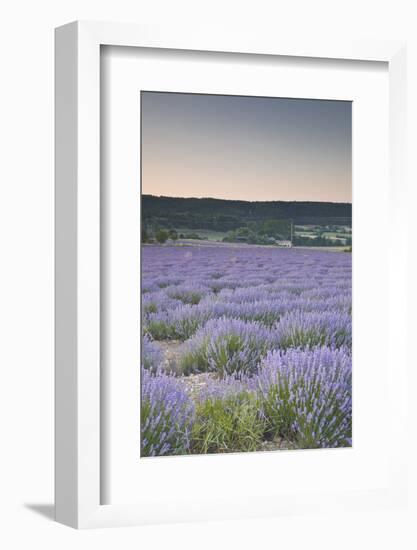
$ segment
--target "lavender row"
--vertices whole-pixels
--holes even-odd
[[[252,374],[257,372],[259,363],[268,351],[296,348],[301,349],[309,349],[321,346],[325,346],[333,349],[342,348],[351,349],[352,337],[350,315],[342,312],[302,312],[296,311],[287,314],[276,324],[271,328],[266,327],[260,322],[246,322],[239,319],[230,319],[225,317],[209,320],[203,327],[199,329],[195,336],[186,342],[180,364],[183,374],[211,371],[223,376],[235,373]]]
[[[144,330],[155,340],[172,339],[187,340],[210,319],[225,317],[260,322],[270,327],[277,323],[284,316],[295,311],[304,312],[351,312],[351,276],[350,255],[313,251],[265,249],[255,247],[245,248],[194,247],[190,249],[178,247],[144,247],[143,252],[143,264],[142,305]]]
[[[186,340],[192,336],[209,320],[225,317],[250,321],[257,321],[269,327],[276,325],[294,312],[326,314],[331,313],[350,314],[351,300],[348,296],[332,295],[321,300],[307,299],[300,297],[278,297],[270,300],[246,301],[239,302],[234,300],[218,299],[207,300],[197,305],[178,305],[171,309],[160,308],[159,312],[151,311],[143,316],[143,331],[156,340],[163,340],[167,339]]]

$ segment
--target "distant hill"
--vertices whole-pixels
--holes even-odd
[[[280,201],[264,201],[256,202],[207,198],[181,198],[147,195],[142,195],[142,218],[145,226],[156,224],[161,227],[171,228],[186,227],[192,229],[206,229],[222,231],[233,230],[246,225],[251,222],[259,224],[269,220],[292,220],[294,224],[351,225],[352,205],[348,203]]]

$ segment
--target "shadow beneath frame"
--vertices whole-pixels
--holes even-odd
[[[54,521],[55,521],[55,508],[53,504],[31,504],[25,503],[24,506],[28,509],[39,515],[40,515],[49,520]]]

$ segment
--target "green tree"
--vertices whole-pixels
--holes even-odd
[[[260,230],[260,234],[266,235],[272,237],[280,238],[281,239],[288,238],[290,234],[290,223],[288,220],[272,219],[264,221]]]
[[[175,241],[178,239],[178,234],[176,230],[175,229],[171,229],[169,232],[169,238]]]
[[[158,243],[162,244],[166,242],[169,236],[168,232],[165,230],[160,230],[156,232],[155,237],[158,242]]]

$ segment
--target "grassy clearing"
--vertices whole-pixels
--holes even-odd
[[[217,242],[215,241],[221,242],[224,237],[226,236],[227,232],[223,231],[218,231],[203,229],[193,229],[183,228],[181,229],[177,228],[176,230],[179,236],[181,234],[186,234],[193,233],[198,234],[202,239]]]

